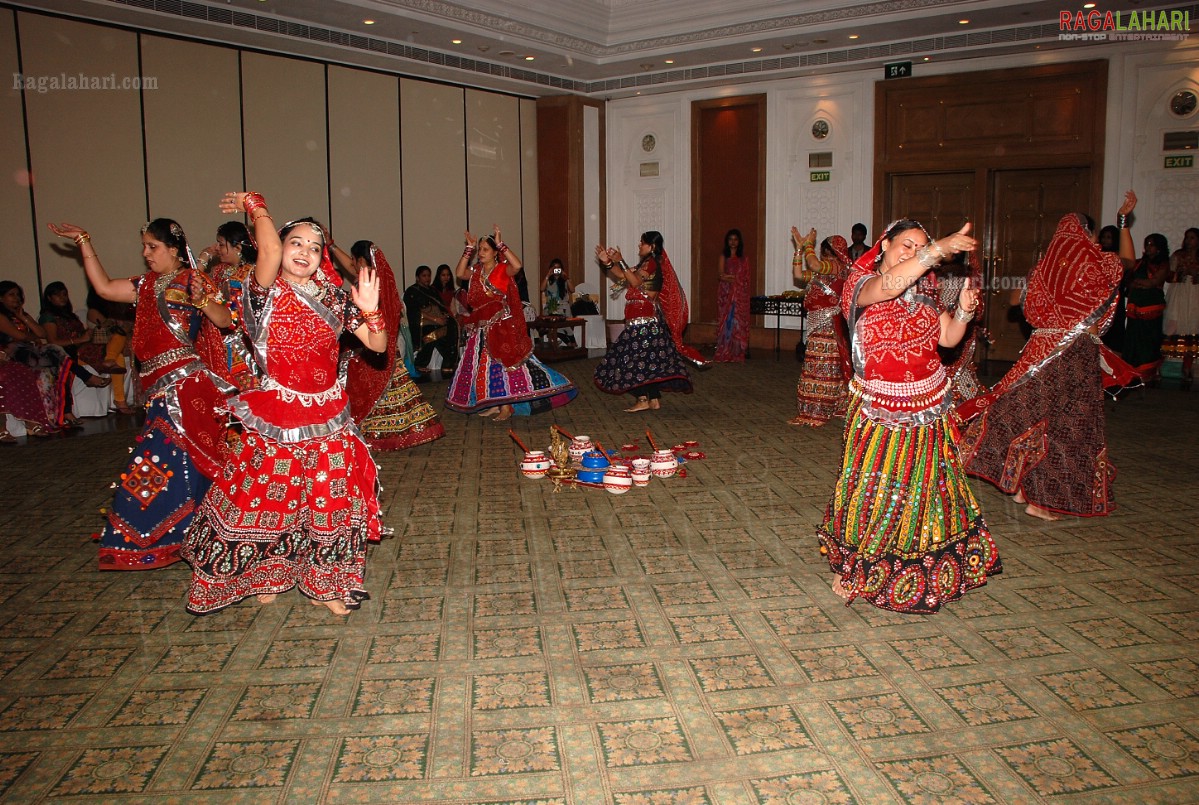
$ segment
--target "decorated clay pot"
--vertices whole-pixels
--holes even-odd
[[[622,465],[612,465],[608,469],[603,478],[604,488],[612,494],[622,494],[628,491],[631,487],[633,483],[628,468]]]
[[[594,448],[589,436],[581,435],[573,438],[568,450],[570,455],[575,462],[579,462],[587,452]]]
[[[677,459],[671,450],[667,449],[656,450],[651,458],[650,469],[653,475],[662,478],[668,478],[672,476],[676,473],[678,465]]]
[[[651,460],[643,458],[639,458],[632,461],[631,478],[635,486],[644,487],[649,484],[651,476]]]
[[[545,476],[552,463],[550,459],[541,451],[528,451],[525,455],[520,464],[520,468],[524,476],[528,478],[540,478]]]

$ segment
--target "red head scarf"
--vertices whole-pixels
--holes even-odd
[[[852,262],[849,255],[847,242],[841,235],[835,235],[828,238],[828,244],[844,267],[850,266]]]

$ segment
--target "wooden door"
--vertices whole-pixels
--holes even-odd
[[[763,286],[765,245],[765,171],[766,95],[750,95],[699,101],[692,103],[692,205],[690,310],[693,323],[713,323],[717,321],[718,267],[726,233],[731,229],[740,229],[744,256],[749,259],[754,276],[750,293],[759,293]],[[680,233],[665,233],[667,253],[681,254],[684,247]]]
[[[1048,245],[1061,217],[1070,212],[1086,212],[1090,201],[1090,167],[1020,170],[998,170],[993,172],[988,233],[983,238],[987,293],[985,323],[993,344],[983,352],[987,373],[996,374],[1006,369],[1006,364],[1016,361],[1025,341],[1018,323],[1008,321],[1008,312],[1013,303],[1011,289],[1020,287]]]
[[[924,225],[930,236],[935,239],[958,230],[967,221],[977,221],[974,170],[948,173],[897,174],[891,177],[888,219],[879,225],[884,226],[892,220],[900,218],[914,219]],[[874,238],[882,234],[880,229]]]

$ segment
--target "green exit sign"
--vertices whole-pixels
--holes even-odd
[[[1164,158],[1164,167],[1168,169],[1173,168],[1192,168],[1194,164],[1194,155],[1186,155],[1184,156],[1168,156]]]
[[[906,61],[904,62],[889,63],[884,65],[884,79],[890,79],[903,78],[912,76],[912,61]]]
[[[810,182],[827,182],[831,180],[831,171],[812,171],[810,174]]]

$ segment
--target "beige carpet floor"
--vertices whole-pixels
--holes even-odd
[[[570,407],[513,425],[523,441],[544,447],[553,422],[614,447],[631,442],[646,448],[646,426],[665,445],[696,439],[705,455],[679,476],[618,497],[599,490],[552,492],[549,482],[521,479],[507,427],[446,412],[447,439],[405,452],[380,455],[386,520],[397,536],[372,549],[367,573],[372,600],[344,620],[289,593],[267,607],[248,602],[201,619],[184,612],[185,565],[149,572],[97,572],[92,534],[135,432],[131,425],[2,449],[0,465],[0,802],[306,803],[329,802],[677,805],[770,803],[989,802],[1183,803],[1199,801],[1199,672],[1198,395],[1149,389],[1107,407],[1120,510],[1112,517],[1041,523],[983,483],[975,485],[1003,558],[1005,574],[935,616],[900,616],[835,598],[813,536],[832,486],[840,449],[840,424],[817,430],[790,428],[798,364],[765,358],[697,374],[695,395],[667,397],[659,414],[624,415],[628,399],[601,395],[591,384],[592,361],[559,365],[582,389]],[[440,410],[445,383],[422,387]]]

